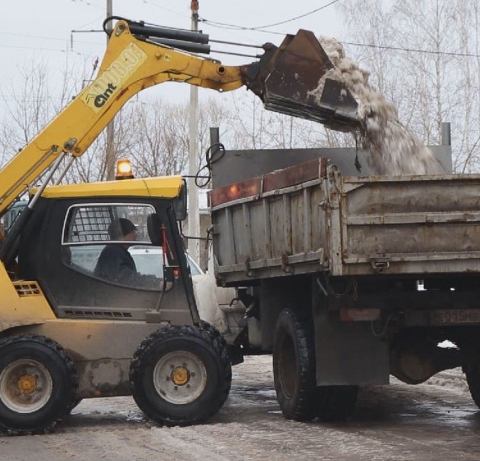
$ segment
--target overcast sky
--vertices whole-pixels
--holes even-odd
[[[2,65],[0,69],[0,80],[3,84],[0,91],[4,98],[11,100],[13,96],[7,92],[5,83],[19,79],[21,68],[28,68],[31,61],[47,62],[52,69],[65,69],[65,61],[93,62],[96,57],[102,58],[105,49],[106,37],[103,32],[87,32],[101,29],[106,13],[107,0],[23,0],[14,1],[2,0],[1,13],[3,21],[0,31],[0,54]],[[305,0],[294,2],[281,2],[277,0],[245,0],[239,1],[217,0],[199,0],[199,15],[208,21],[199,23],[199,28],[213,39],[217,39],[252,44],[271,42],[278,45],[286,33],[294,33],[301,28],[311,30],[317,35],[336,37],[341,40],[344,30],[342,17],[337,7],[340,0]],[[190,0],[112,0],[114,15],[161,25],[189,29],[191,25]],[[250,30],[235,30],[223,25],[214,26],[213,22],[250,28],[267,26],[276,23],[284,23],[266,29],[272,33],[257,32]],[[225,64],[249,63],[253,59],[211,54],[214,58],[219,59]],[[168,83],[163,90],[166,98],[172,95],[172,85],[189,87],[185,85]],[[177,95],[187,98],[189,93],[184,89]],[[212,44],[212,49],[219,49],[220,45]],[[302,18],[289,21],[304,14]]]

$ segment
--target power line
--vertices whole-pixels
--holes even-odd
[[[82,53],[76,51],[68,50],[68,47],[63,48],[65,49],[55,48],[38,47],[26,46],[4,45],[0,45],[1,50],[2,49],[18,49],[30,51],[36,50],[42,52],[49,52],[74,54],[80,56],[90,56],[90,54]]]
[[[199,18],[199,21],[213,25],[221,26],[225,26],[225,28],[229,28],[239,30],[248,30],[266,32],[271,33],[275,33],[261,30],[279,25],[285,24],[310,15],[315,13],[328,7],[342,0],[334,0],[329,3],[306,13],[283,21],[262,26],[252,27],[246,27],[233,25],[220,22],[213,21],[203,18]]]
[[[370,48],[384,49],[387,50],[409,52],[429,54],[442,55],[461,57],[480,57],[480,54],[468,53],[451,52],[441,51],[429,50],[410,48],[406,48],[390,46],[375,45],[371,44],[366,44],[342,41],[341,43],[350,45],[355,46]]]
[[[92,3],[85,0],[71,0],[75,3],[76,2],[85,4],[85,5],[93,7],[99,9],[104,9],[104,7],[102,6],[97,5]]]
[[[342,45],[348,45],[360,47],[383,49],[387,50],[417,53],[441,55],[456,57],[470,57],[479,58],[480,54],[471,53],[451,52],[419,49],[413,48],[406,48],[400,47],[379,45],[360,43],[350,42],[339,40]],[[258,28],[247,27],[212,21],[202,18],[201,21],[209,24],[210,26],[224,29],[237,30],[248,30],[270,34],[281,35],[287,35],[286,33],[262,30]]]
[[[288,23],[304,17],[308,16],[326,8],[340,1],[341,0],[334,0],[329,3],[323,6],[304,14],[292,18],[288,20],[283,21],[255,28],[253,28],[253,30],[258,29],[263,29],[279,25]]]
[[[183,18],[187,18],[190,19],[190,15],[182,13],[180,13],[180,12],[166,7],[162,5],[158,5],[150,1],[144,0],[141,2],[143,3],[152,6],[156,8],[164,10],[175,14]]]
[[[53,41],[65,41],[65,39],[56,38],[56,37],[39,36],[26,34],[12,33],[4,32],[0,32],[0,35],[4,35],[23,38],[48,40]],[[8,45],[2,45],[2,47],[4,46],[8,47]]]
[[[37,44],[39,40],[42,40],[54,42],[68,43],[70,41],[67,39],[43,36],[40,36],[25,34],[10,33],[0,32],[0,35],[4,35],[34,40],[35,40]],[[11,45],[0,43],[0,48],[16,48],[23,49],[36,50],[65,51],[63,50],[59,50],[54,48],[50,48],[42,46],[20,45]],[[77,41],[77,43],[81,43],[85,45],[91,45],[98,46],[98,44],[94,42],[84,41]],[[90,32],[104,32],[99,30],[97,31],[87,31]],[[74,31],[77,32],[86,32],[84,31]]]

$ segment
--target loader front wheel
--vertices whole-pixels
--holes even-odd
[[[315,376],[315,363],[313,343],[311,330],[307,321],[290,309],[285,309],[280,314],[276,326],[273,350],[273,360],[274,382],[278,402],[285,418],[300,421],[307,421],[315,418],[316,385]]]
[[[130,368],[130,382],[134,399],[141,410],[154,421],[169,426],[183,426],[199,423],[207,420],[219,411],[229,394],[231,383],[231,366],[225,341],[217,331],[209,326],[202,327],[173,325],[158,330],[145,339],[135,353]]]
[[[75,398],[77,389],[77,375],[74,364],[64,349],[56,342],[43,336],[33,335],[23,335],[6,338],[0,341],[0,427],[12,434],[41,433],[52,429],[57,422],[66,416],[71,405]]]

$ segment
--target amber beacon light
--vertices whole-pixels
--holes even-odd
[[[130,160],[125,159],[121,159],[117,161],[115,180],[129,179],[133,179],[134,177]]]

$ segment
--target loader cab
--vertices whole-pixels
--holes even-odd
[[[156,321],[170,321],[185,324],[192,324],[191,310],[196,309],[191,278],[175,216],[182,182],[171,183],[152,178],[148,180],[127,180],[113,183],[104,183],[53,187],[46,190],[35,206],[35,210],[21,234],[18,261],[18,274],[22,280],[37,280],[57,317],[66,318],[133,320],[146,320],[148,312],[157,312]],[[128,277],[124,277],[126,267],[132,260],[128,251],[131,246],[152,246],[161,243],[165,249],[159,257],[167,259],[163,273],[152,275],[129,270]],[[118,277],[108,277],[97,269],[105,253],[114,254],[109,262],[116,263],[123,275]],[[128,221],[134,228],[134,238],[125,240],[120,233],[112,232],[113,224]],[[170,267],[178,268],[179,277],[173,277]]]

